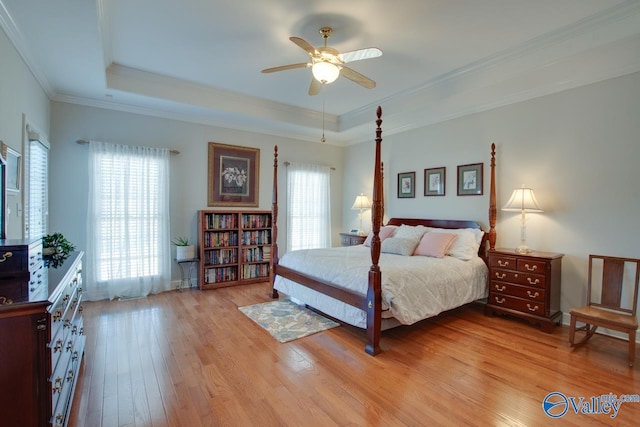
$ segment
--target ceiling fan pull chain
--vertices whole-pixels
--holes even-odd
[[[325,133],[324,135],[325,125],[325,98],[326,100],[325,93],[325,86],[323,83],[322,88],[322,133],[321,142],[324,143],[326,142]]]

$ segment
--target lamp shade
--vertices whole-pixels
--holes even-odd
[[[544,211],[539,206],[531,188],[523,187],[514,190],[510,198],[501,210],[508,211],[542,212]]]
[[[330,62],[320,61],[313,64],[312,69],[312,73],[315,79],[324,84],[328,84],[333,82],[339,77],[340,69],[336,65]]]
[[[371,208],[372,204],[368,197],[362,193],[361,194],[357,196],[355,200],[351,209],[356,210],[368,209]]]

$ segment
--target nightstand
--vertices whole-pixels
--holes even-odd
[[[339,233],[341,237],[341,246],[345,247],[348,246],[353,246],[363,244],[367,236],[366,235],[362,235],[347,233]]]
[[[498,249],[489,252],[489,296],[485,311],[486,315],[506,314],[518,317],[534,324],[538,324],[544,332],[551,333],[555,324],[560,323],[562,314],[560,309],[561,265],[563,254],[536,251],[526,254],[521,254],[509,249]]]

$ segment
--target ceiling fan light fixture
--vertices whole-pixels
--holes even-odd
[[[312,67],[312,73],[315,79],[324,84],[328,84],[333,82],[339,77],[340,71],[338,66],[330,62],[323,61],[319,61],[314,63]]]

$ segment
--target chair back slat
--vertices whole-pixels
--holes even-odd
[[[623,284],[624,264],[623,260],[613,259],[604,259],[603,266],[601,306],[617,309],[621,307],[622,289]]]
[[[613,257],[597,255],[590,255],[589,259],[588,296],[590,305],[631,314],[635,316],[638,296],[638,288],[640,280],[640,260],[636,259]],[[625,283],[625,270],[630,264],[634,264],[634,275],[632,305],[632,309],[622,307],[623,290]],[[593,276],[595,271],[594,260],[601,261],[601,265],[602,275],[600,283],[600,298],[599,302],[590,301],[594,291],[592,287],[594,278]]]

